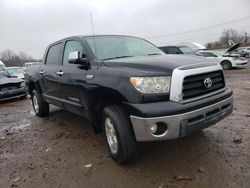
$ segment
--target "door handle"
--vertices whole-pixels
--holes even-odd
[[[41,70],[38,72],[42,75],[45,73],[43,72],[45,71]]]
[[[60,76],[61,76],[65,73],[62,71],[58,71],[56,74]]]

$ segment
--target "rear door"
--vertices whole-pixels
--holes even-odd
[[[52,103],[53,103],[59,100],[60,96],[59,97],[58,79],[59,77],[57,73],[60,63],[62,60],[62,56],[63,44],[64,43],[60,42],[53,45],[48,48],[47,53],[45,59],[45,64],[40,67],[39,73],[41,76],[41,84],[43,92],[44,97],[50,101]]]
[[[68,58],[70,52],[78,51],[82,57],[86,55],[83,45],[80,40],[72,39],[69,40],[65,42],[65,43],[63,55],[62,64],[63,65],[59,66],[58,72],[60,72],[59,81],[60,98],[62,98],[65,103],[67,109],[76,113],[78,113],[82,115],[85,111],[86,107],[86,102],[87,98],[85,90],[86,86],[86,75],[88,71],[84,69],[82,69],[80,65],[74,64],[69,64]]]

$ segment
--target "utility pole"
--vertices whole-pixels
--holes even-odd
[[[248,39],[247,34],[247,32],[245,32],[245,44],[246,44]]]

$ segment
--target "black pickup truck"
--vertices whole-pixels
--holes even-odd
[[[93,36],[79,36],[66,38],[49,45],[44,54],[43,64],[30,66],[26,69],[25,78],[27,89],[31,97],[34,110],[37,116],[42,117],[49,115],[49,103],[86,117],[90,119],[93,125],[93,129],[97,133],[104,131],[112,158],[119,163],[123,163],[134,160],[138,153],[138,142],[167,140],[180,138],[201,130],[219,121],[233,112],[233,101],[232,90],[226,86],[221,65],[211,62],[203,57],[191,56],[166,55],[154,45],[143,39],[135,37],[115,35],[95,35]]]

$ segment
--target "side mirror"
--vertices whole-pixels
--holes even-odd
[[[80,51],[72,51],[74,52],[70,52],[68,58],[68,62],[71,64],[77,64],[81,65],[81,68],[88,68],[89,64],[89,62],[85,56],[85,54],[83,54],[81,58],[80,53]]]
[[[77,61],[81,60],[80,59],[80,52],[78,51],[72,51],[74,52],[70,52],[68,58],[69,63],[72,64],[77,64]]]

